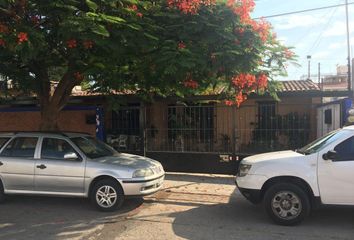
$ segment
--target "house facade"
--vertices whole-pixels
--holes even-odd
[[[143,103],[133,95],[104,96],[100,95],[88,95],[84,92],[76,91],[67,107],[61,114],[59,123],[61,131],[87,132],[93,135],[100,129],[103,131],[102,136],[107,142],[120,151],[149,156],[162,162],[167,171],[181,171],[223,173],[235,173],[239,160],[248,155],[269,151],[299,148],[316,138],[317,123],[316,119],[317,107],[321,102],[321,92],[318,85],[309,80],[280,82],[282,86],[278,93],[281,101],[276,101],[268,96],[251,95],[239,108],[235,106],[227,106],[215,96],[197,96],[181,100],[173,97],[161,99],[157,98],[152,103]],[[15,103],[0,108],[0,131],[29,131],[38,130],[40,113],[34,98],[26,104]],[[110,103],[115,100],[126,103],[117,108],[112,108]]]

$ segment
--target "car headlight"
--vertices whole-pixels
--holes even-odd
[[[134,178],[147,177],[154,175],[154,173],[150,168],[147,168],[143,169],[139,169],[135,171],[134,172],[132,177]]]
[[[239,177],[243,177],[247,175],[252,166],[253,165],[247,164],[240,164],[238,174]]]

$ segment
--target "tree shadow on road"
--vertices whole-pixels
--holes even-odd
[[[354,208],[332,207],[325,207],[315,211],[299,226],[290,227],[278,226],[271,222],[266,215],[261,205],[253,205],[243,198],[236,189],[230,198],[230,202],[226,204],[201,205],[184,212],[171,213],[171,217],[175,218],[173,225],[174,234],[182,238],[195,240],[200,239],[236,239],[249,240],[298,239],[354,239]]]
[[[8,196],[6,202],[0,205],[0,239],[64,239],[81,237],[99,230],[102,224],[113,223],[121,220],[125,217],[134,214],[135,211],[138,211],[143,202],[143,198],[133,199],[127,199],[121,209],[108,213],[99,211],[92,207],[87,199],[71,198],[38,197],[18,196]]]

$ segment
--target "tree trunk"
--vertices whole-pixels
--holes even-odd
[[[58,123],[59,119],[59,115],[61,111],[68,102],[73,88],[82,82],[82,79],[75,79],[73,76],[73,72],[68,70],[62,77],[53,93],[51,93],[51,87],[48,74],[48,70],[35,66],[38,71],[37,77],[40,81],[40,85],[38,93],[39,101],[40,101],[41,115],[40,131],[60,131]],[[71,69],[71,65],[69,63],[69,69]]]
[[[56,107],[51,105],[46,105],[48,106],[41,106],[41,116],[40,131],[45,131],[54,132],[59,131],[59,127],[58,123],[60,111],[59,108]]]

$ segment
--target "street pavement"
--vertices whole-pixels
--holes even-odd
[[[243,198],[237,190],[234,184],[234,177],[222,175],[168,173],[162,190],[156,194],[139,199],[127,199],[122,209],[112,213],[97,212],[85,199],[13,196],[8,197],[8,201],[0,206],[0,239],[129,239],[146,239],[150,240],[167,239],[190,239],[194,240],[205,239],[218,239],[267,240],[275,239],[336,240],[343,239],[354,240],[354,208],[344,207],[325,207],[313,212],[309,218],[299,226],[291,227],[278,226],[272,223],[265,214],[262,207],[253,205]]]

